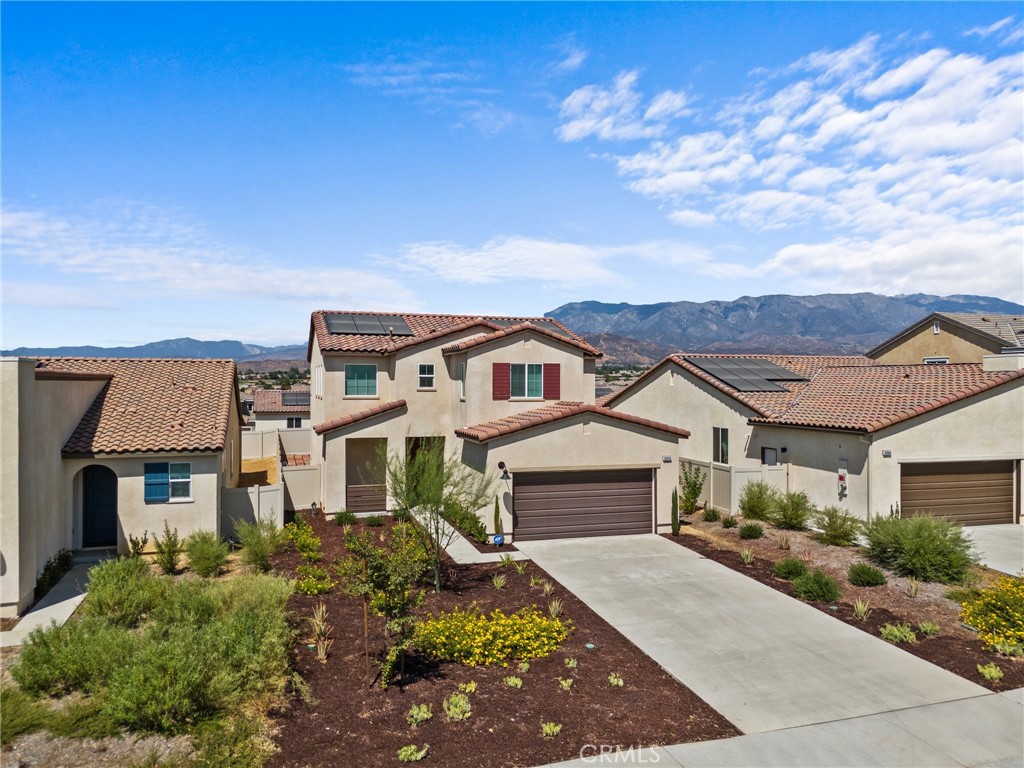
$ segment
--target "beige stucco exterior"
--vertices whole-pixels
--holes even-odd
[[[139,535],[149,530],[151,548],[155,531],[162,533],[164,519],[184,537],[196,529],[219,530],[220,488],[237,487],[240,468],[240,434],[237,408],[232,406],[225,450],[213,453],[113,455],[79,458],[62,458],[62,448],[106,383],[106,379],[76,380],[36,380],[34,359],[0,358],[0,451],[0,595],[0,616],[14,616],[31,603],[37,578],[47,560],[62,548],[77,549],[82,546],[82,468],[96,464],[110,468],[117,475],[118,550],[127,551],[127,534]],[[144,501],[144,463],[151,461],[186,461],[192,464],[192,500],[148,505]]]
[[[872,357],[882,364],[920,364],[930,357],[948,358],[948,363],[979,363],[985,355],[998,354],[1006,345],[985,335],[944,318],[930,318],[919,326],[913,326],[904,333],[872,351]],[[939,334],[934,332],[933,323],[938,323]]]
[[[290,413],[253,413],[249,418],[248,422],[253,431],[259,431],[263,432],[268,431],[291,429],[288,424],[290,418],[297,418],[301,419],[301,425],[297,428],[308,428],[311,424],[310,417],[310,413],[308,412]]]

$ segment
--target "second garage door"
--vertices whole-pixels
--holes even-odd
[[[904,513],[943,517],[965,525],[1014,523],[1014,487],[1013,462],[972,462],[907,464],[901,465],[901,506]]]
[[[514,534],[516,540],[530,540],[642,533],[650,533],[653,529],[653,471],[649,469],[628,470],[516,473],[513,480]]]

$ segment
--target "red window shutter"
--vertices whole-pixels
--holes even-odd
[[[511,382],[510,363],[493,363],[492,370],[492,399],[496,401],[502,400],[507,402],[511,397]]]
[[[546,363],[543,367],[543,396],[545,400],[560,400],[560,364],[556,363]]]

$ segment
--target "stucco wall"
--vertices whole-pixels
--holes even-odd
[[[939,318],[940,334],[934,334],[931,321],[916,331],[878,354],[876,358],[882,364],[921,364],[925,357],[949,357],[949,363],[981,362],[983,355],[998,353],[1003,346],[996,342],[989,342],[979,335],[964,329],[945,320]]]
[[[275,414],[253,414],[250,418],[249,424],[253,427],[253,431],[262,431],[260,432],[289,429],[288,418],[293,418],[297,417],[302,419],[301,429],[311,426],[311,420],[309,411],[304,413]]]
[[[747,422],[755,413],[672,363],[667,363],[612,404],[614,410],[684,428],[691,432],[690,438],[681,442],[681,457],[707,462],[713,460],[713,428],[717,427],[729,429],[729,464],[739,467],[760,467],[760,452],[751,455],[748,450],[748,435],[753,431]]]

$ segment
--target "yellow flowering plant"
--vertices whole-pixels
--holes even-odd
[[[991,587],[981,590],[978,596],[964,603],[960,615],[962,621],[977,630],[979,638],[989,647],[999,650],[1009,648],[1024,649],[1024,579],[1010,576],[1002,576]]]

